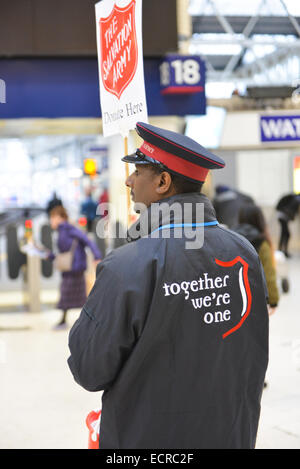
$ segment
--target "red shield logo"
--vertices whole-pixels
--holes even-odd
[[[242,300],[242,309],[240,319],[237,324],[228,331],[223,334],[223,339],[240,328],[250,313],[252,302],[252,295],[249,282],[248,275],[248,265],[239,255],[236,258],[228,262],[224,262],[220,260],[215,259],[216,264],[223,267],[232,267],[236,264],[240,263],[242,266],[239,270],[239,284]]]
[[[132,0],[126,7],[122,8],[115,5],[110,15],[106,18],[101,18],[99,23],[100,29],[101,70],[101,78],[104,86],[107,91],[113,94],[119,99],[126,88],[132,80],[136,72],[138,57],[138,52],[135,22],[135,0]]]

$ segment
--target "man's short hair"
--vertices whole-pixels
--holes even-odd
[[[149,166],[154,173],[156,174],[160,174],[163,172],[167,172],[171,175],[172,183],[174,187],[177,194],[183,193],[200,192],[201,192],[202,186],[203,186],[203,182],[193,182],[183,176],[181,176],[177,175],[166,169],[164,169],[156,165],[149,164]]]

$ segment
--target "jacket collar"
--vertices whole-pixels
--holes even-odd
[[[177,194],[169,198],[163,199],[157,203],[153,204],[146,210],[142,212],[138,220],[128,229],[127,238],[129,242],[134,241],[150,234],[154,231],[163,226],[173,224],[180,224],[188,222],[197,223],[208,222],[212,222],[216,220],[216,215],[213,207],[210,201],[204,194],[198,193],[186,193],[182,194]]]

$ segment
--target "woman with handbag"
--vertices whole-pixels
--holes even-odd
[[[68,214],[64,207],[58,206],[50,210],[50,224],[52,229],[58,231],[58,237],[57,244],[59,252],[57,255],[51,253],[49,258],[54,260],[56,267],[62,272],[62,279],[60,287],[60,299],[57,308],[62,310],[63,314],[61,320],[55,328],[61,328],[66,327],[66,319],[68,310],[74,308],[82,308],[85,302],[87,297],[85,275],[85,271],[87,267],[87,259],[85,249],[87,247],[91,248],[96,264],[101,260],[101,253],[95,243],[90,240],[81,230],[77,228],[68,221]]]

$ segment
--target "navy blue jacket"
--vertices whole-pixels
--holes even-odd
[[[203,248],[186,249],[186,236],[176,237],[174,228],[170,238],[164,238],[161,230],[156,238],[140,231],[140,238],[110,253],[97,268],[97,279],[79,318],[70,331],[69,344],[71,355],[68,362],[76,382],[89,391],[104,391],[102,398],[102,415],[100,431],[100,448],[126,449],[133,448],[254,448],[260,413],[260,402],[268,360],[268,317],[265,287],[260,262],[256,251],[246,239],[214,223],[215,213],[209,200],[203,195],[194,193],[174,196],[167,203],[177,202],[181,205],[185,202],[204,204],[205,223]],[[170,223],[178,225],[182,219],[161,219],[160,227]]]

